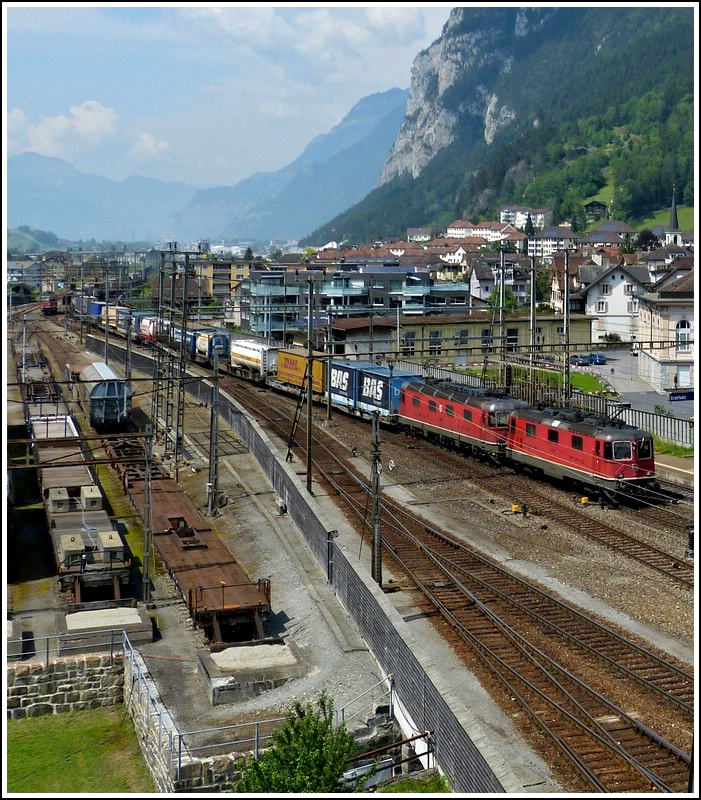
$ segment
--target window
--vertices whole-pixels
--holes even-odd
[[[429,412],[431,412],[435,413],[437,409],[437,404],[435,400],[429,400],[428,402],[428,406]]]
[[[488,425],[491,427],[508,427],[510,412],[506,411],[500,411],[496,412],[490,412],[488,416]]]
[[[608,460],[623,461],[630,461],[632,458],[632,442],[628,441],[617,441],[613,442],[604,442],[604,458]]]
[[[466,305],[466,300],[464,296],[460,296],[458,297],[451,297],[450,301],[451,305]]]
[[[507,349],[513,352],[518,344],[518,328],[507,328],[506,333],[506,339]]]
[[[526,423],[526,435],[531,437],[535,437],[536,435],[536,428],[535,424],[531,423]]]
[[[491,329],[487,328],[482,330],[481,339],[483,349],[490,350],[492,343],[492,338]]]
[[[549,429],[547,435],[548,441],[554,443],[558,443],[559,439],[559,434],[557,430]]]
[[[447,407],[446,405],[446,415],[449,417],[454,417],[454,408],[452,405],[448,405]]]
[[[651,439],[639,439],[636,443],[638,458],[645,459],[652,458],[653,454],[653,444]]]
[[[604,283],[605,284],[601,284],[600,291],[601,295],[610,295],[611,293],[611,288],[610,284]]]
[[[598,300],[596,306],[596,313],[607,313],[608,307],[607,301],[603,300]]]
[[[577,435],[573,435],[571,444],[573,449],[581,451],[583,450],[583,441],[582,437]]]
[[[442,336],[440,331],[431,331],[429,335],[429,355],[441,355]]]
[[[627,302],[627,313],[634,314],[638,314],[638,299],[636,298]]]
[[[677,323],[675,330],[677,347],[678,352],[690,352],[691,324],[686,320],[682,320]]]
[[[466,345],[468,342],[468,330],[458,330],[455,335],[455,344],[460,345]]]
[[[472,411],[469,409],[463,409],[463,417],[465,421],[471,422],[472,420]]]
[[[415,351],[415,346],[416,332],[406,332],[402,339],[402,351],[403,355],[413,355]]]
[[[627,295],[633,295],[635,292],[635,288],[634,284],[628,283],[626,283],[624,287],[624,294]]]
[[[420,406],[420,399],[417,395],[412,398],[412,407],[417,408],[421,407]]]

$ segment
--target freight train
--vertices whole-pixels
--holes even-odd
[[[313,399],[359,417],[376,413],[388,424],[480,458],[488,458],[535,476],[569,482],[586,491],[614,499],[658,491],[652,435],[621,421],[599,417],[574,409],[536,408],[499,390],[424,377],[420,368],[413,372],[367,362],[333,359],[316,352],[311,359]],[[300,348],[282,348],[230,334],[228,356],[219,359],[220,370],[281,390],[299,394],[307,389],[308,352]],[[194,343],[190,354],[207,359],[206,352],[197,353],[197,342],[213,331],[189,331]],[[157,319],[145,317],[140,320],[145,339],[157,331]]]
[[[131,579],[131,560],[123,539],[104,507],[102,493],[93,475],[82,448],[78,429],[72,416],[64,414],[28,416],[27,425],[35,462],[38,469],[40,486],[56,562],[58,579],[62,590],[72,590],[76,604],[91,599],[120,599],[124,588],[129,587]]]

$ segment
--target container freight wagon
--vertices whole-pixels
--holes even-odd
[[[154,344],[159,330],[158,316],[142,316],[139,322],[139,328],[138,339],[145,344]]]
[[[115,374],[105,362],[94,362],[80,372],[78,384],[78,391],[81,404],[90,424],[95,428],[101,428],[105,426],[128,426],[132,421],[132,393],[129,382]]]
[[[127,307],[114,305],[104,305],[101,311],[101,323],[103,327],[109,327],[111,331],[115,331],[118,329],[120,320],[124,319],[129,315],[130,311]]]
[[[292,348],[278,351],[277,360],[277,381],[273,381],[271,385],[279,384],[284,388],[289,387],[300,390],[307,388],[305,380],[308,364],[308,352],[302,348]],[[316,357],[312,353],[312,390],[314,394],[326,395],[326,362]]]
[[[130,313],[119,315],[117,320],[116,333],[126,338],[129,336],[133,342],[139,339],[141,319],[149,316],[151,312],[140,310],[128,310]]]
[[[87,307],[83,313],[87,315],[89,323],[98,327],[101,325],[103,316],[103,310],[107,304],[105,301],[100,301],[93,298],[88,298]]]
[[[128,588],[131,581],[131,560],[122,538],[104,507],[102,494],[90,471],[78,438],[78,430],[72,417],[65,415],[29,417],[28,426],[30,437],[35,440],[32,446],[57,567],[58,579],[62,590],[72,590],[76,604],[89,599],[86,595],[87,590],[100,592],[99,599],[120,599],[123,588]]]
[[[230,339],[228,334],[215,329],[209,330],[200,330],[197,331],[195,346],[196,359],[210,363],[213,361],[215,349],[218,350],[220,361],[225,361],[230,351]]]
[[[86,315],[88,312],[88,303],[92,298],[87,295],[82,295],[78,294],[73,297],[73,306],[76,314],[82,315]]]
[[[395,417],[399,411],[401,389],[409,380],[421,377],[419,373],[379,366],[370,362],[346,362],[332,361],[331,366],[330,388],[332,404],[345,407],[350,412],[361,416],[378,412],[381,417]]]
[[[262,381],[271,376],[275,375],[277,371],[278,349],[270,345],[252,340],[235,340],[231,339],[229,350],[229,369],[231,373],[258,381]]]

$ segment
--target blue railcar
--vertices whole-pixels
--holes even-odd
[[[375,365],[360,368],[358,379],[357,402],[359,410],[368,413],[379,411],[382,416],[394,416],[398,414],[401,388],[411,379],[421,378],[421,372],[414,372]]]
[[[398,414],[401,387],[409,380],[421,376],[417,373],[380,366],[371,362],[345,361],[332,361],[330,380],[331,400],[332,404],[344,407],[352,413],[360,415],[379,412],[382,417],[389,417]]]
[[[228,334],[219,330],[213,329],[211,330],[201,330],[197,331],[196,342],[196,355],[200,358],[207,361],[211,361],[213,357],[215,349],[218,349],[220,355],[225,359],[229,353],[230,339]]]
[[[76,314],[87,314],[88,307],[88,303],[92,298],[86,295],[73,295],[73,304]]]
[[[103,314],[103,310],[107,302],[97,300],[93,298],[88,298],[87,309],[82,313],[86,314],[89,322],[97,326],[101,325]]]
[[[332,361],[330,366],[329,387],[332,404],[346,408],[351,411],[357,410],[357,390],[359,369],[364,366],[369,368],[373,365],[369,362]]]

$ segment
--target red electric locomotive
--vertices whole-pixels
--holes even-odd
[[[488,389],[472,387],[449,381],[408,380],[401,388],[397,423],[442,444],[449,444],[477,456],[489,456],[503,458],[506,452],[510,416],[515,410],[529,408],[527,403]]]
[[[40,296],[40,310],[43,315],[53,315],[57,314],[58,308],[58,303],[56,295],[53,293],[45,293]]]
[[[513,463],[535,474],[571,482],[585,490],[611,497],[641,494],[660,488],[655,476],[653,444],[651,435],[625,423],[585,415],[577,410],[546,409],[540,410],[530,408],[513,411],[509,429],[507,458]]]

